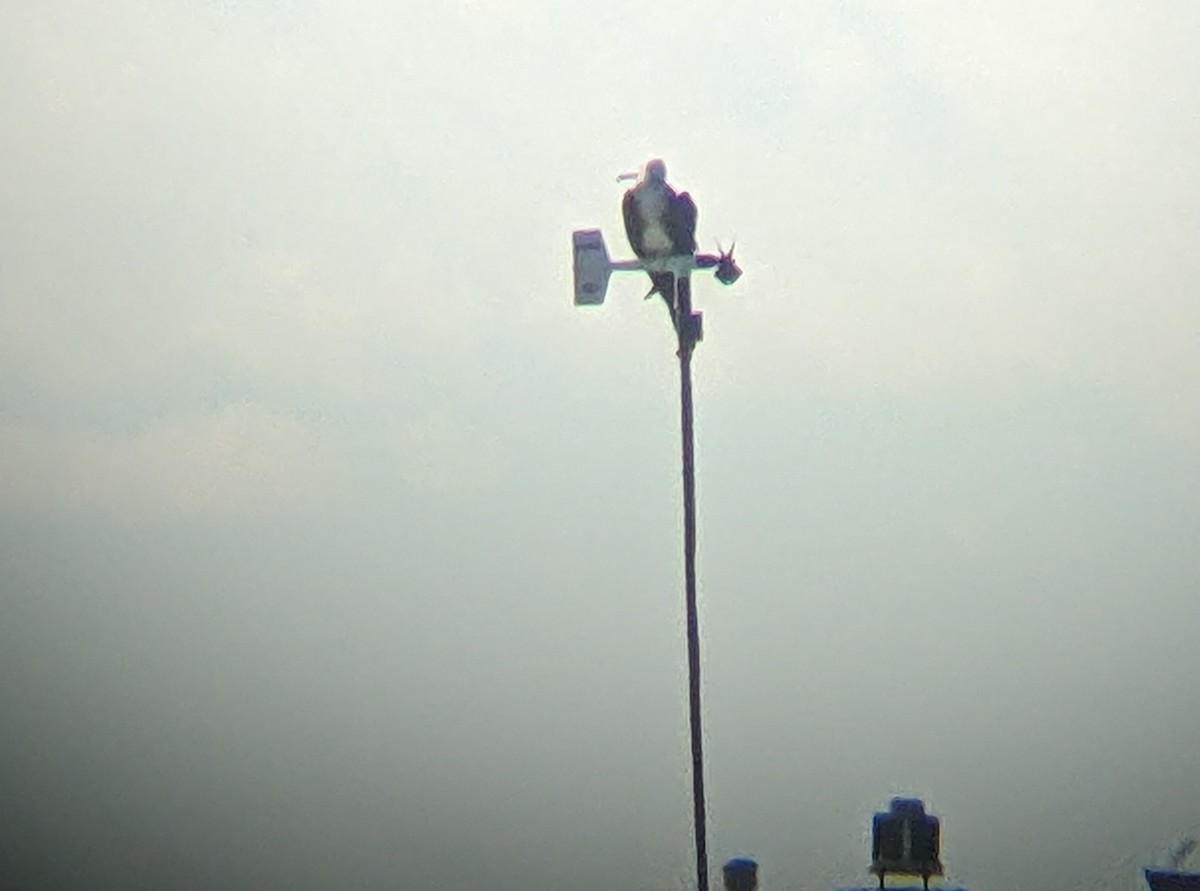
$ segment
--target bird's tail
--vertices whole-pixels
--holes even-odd
[[[644,299],[649,299],[656,294],[661,295],[667,302],[669,306],[674,306],[674,276],[671,272],[652,272],[648,273],[650,277],[652,284],[650,291],[646,294]]]

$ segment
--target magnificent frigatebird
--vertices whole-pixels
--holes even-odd
[[[695,232],[697,217],[696,205],[687,193],[678,193],[666,183],[665,163],[655,158],[647,163],[639,183],[625,193],[623,201],[623,213],[627,237],[634,252],[641,261],[665,260],[673,257],[694,255],[696,248]],[[674,317],[674,276],[670,271],[649,271],[652,287],[646,298],[658,293],[663,296]],[[621,178],[634,178],[627,174]]]

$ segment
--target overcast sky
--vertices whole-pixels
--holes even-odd
[[[699,203],[702,247],[735,239],[744,277],[729,290],[704,277],[693,288],[707,333],[695,356],[700,590],[712,861],[747,853],[761,860],[764,890],[819,891],[869,882],[868,821],[895,794],[920,795],[941,818],[949,878],[975,891],[1135,891],[1142,868],[1200,825],[1200,6],[1189,2],[657,2],[225,0],[12,1],[0,7],[0,871],[13,888],[682,890],[694,884],[684,656],[677,369],[667,317],[637,277],[615,276],[605,307],[572,307],[570,231],[598,225],[623,256],[617,175],[657,156]]]

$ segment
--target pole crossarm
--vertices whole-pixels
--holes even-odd
[[[600,305],[604,303],[611,274],[615,272],[645,272],[650,273],[669,272],[677,276],[685,276],[697,269],[715,269],[714,277],[725,285],[733,284],[742,273],[733,258],[732,251],[718,254],[697,253],[652,259],[613,260],[610,256],[601,231],[597,229],[583,229],[573,232],[573,259],[574,301],[576,305]]]
[[[614,271],[638,271],[657,272],[668,271],[678,275],[684,275],[695,269],[711,268],[716,266],[722,261],[719,255],[697,253],[689,256],[685,255],[660,259],[634,260],[620,260],[610,261],[610,268]]]

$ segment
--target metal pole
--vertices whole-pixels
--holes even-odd
[[[684,515],[685,590],[693,795],[698,891],[709,891],[706,837],[706,815],[703,764],[700,665],[695,556],[696,544],[694,446],[692,388],[690,366],[692,353],[696,342],[696,331],[692,323],[689,277],[685,274],[675,276],[674,322],[678,334],[681,387],[681,418]]]

